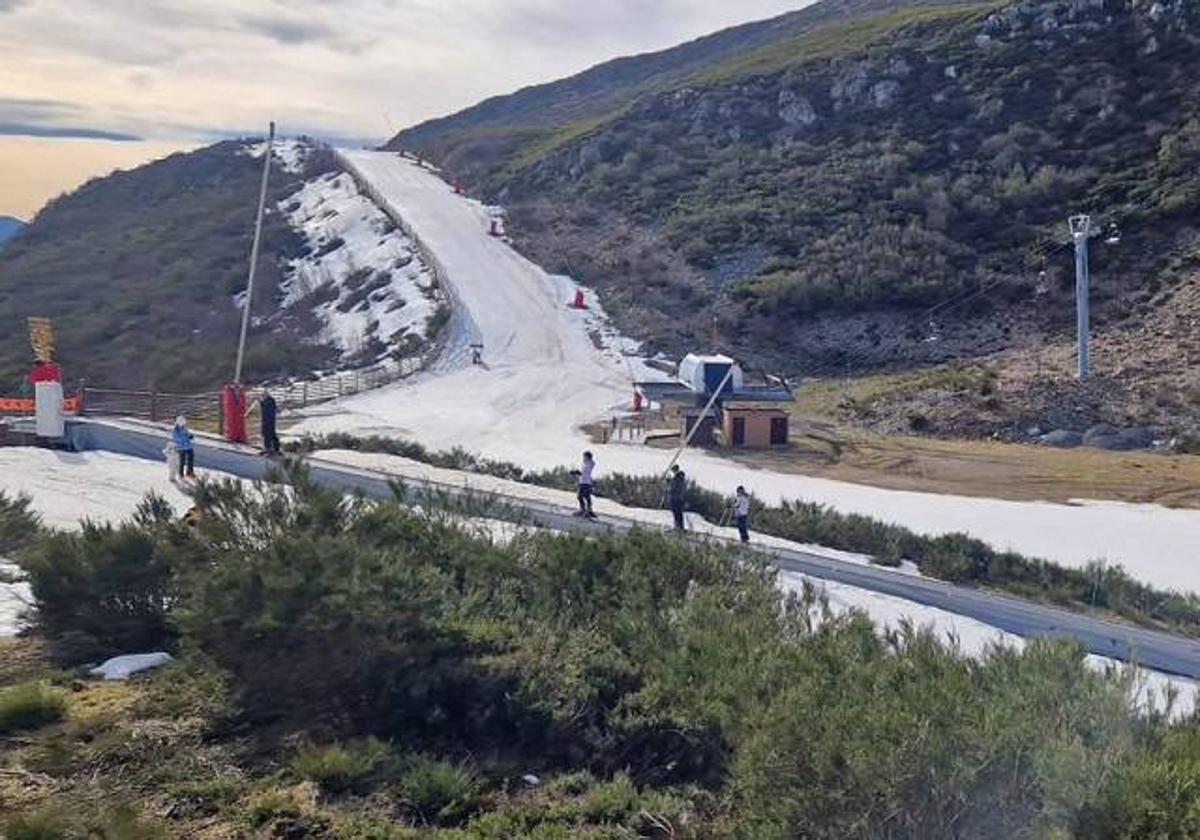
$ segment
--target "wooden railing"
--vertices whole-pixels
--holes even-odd
[[[158,422],[170,422],[181,415],[198,428],[224,432],[221,394],[215,391],[196,394],[182,394],[151,390],[108,389],[81,383],[78,392],[83,414],[130,417]],[[382,387],[417,373],[424,365],[423,357],[415,357],[359,369],[343,371],[311,380],[281,382],[265,386],[283,410],[295,410]],[[254,400],[263,393],[264,387],[248,388],[248,400]]]
[[[348,396],[368,390],[372,390],[408,377],[421,370],[432,353],[428,353],[421,356],[392,361],[358,369],[343,371],[311,380],[283,382],[266,386],[281,408],[295,409]],[[251,398],[257,397],[262,388],[251,389]]]
[[[190,424],[201,429],[222,432],[224,427],[221,406],[221,398],[218,392],[195,394],[180,394],[150,390],[132,390],[99,388],[84,384],[79,389],[83,414],[139,418],[157,422],[172,422],[174,418],[181,415],[187,418]]]

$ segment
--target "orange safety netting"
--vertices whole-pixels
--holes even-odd
[[[32,399],[8,398],[0,398],[0,415],[33,415],[36,411],[36,402]],[[81,406],[81,401],[79,397],[72,397],[63,400],[63,412],[70,414],[79,414]]]

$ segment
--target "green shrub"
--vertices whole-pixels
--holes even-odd
[[[79,533],[51,533],[33,549],[16,558],[31,587],[38,628],[77,657],[99,657],[132,650],[154,650],[170,645],[173,637],[165,617],[170,596],[170,568],[158,547],[156,535],[131,522],[117,527],[86,522]]]
[[[242,794],[245,783],[243,779],[228,777],[213,778],[175,783],[167,786],[166,793],[173,803],[177,814],[183,815],[204,816],[218,813],[224,808],[236,802]]]
[[[1084,810],[1080,820],[1079,836],[1107,840],[1132,840],[1151,837],[1180,838],[1200,836],[1200,731],[1193,722],[1167,733],[1163,743],[1143,750],[1136,760],[1110,777],[1097,801]]]
[[[592,823],[602,823],[621,822],[631,814],[636,813],[640,806],[638,790],[628,775],[620,774],[610,781],[596,785],[585,793],[582,811],[586,818]]]
[[[47,687],[40,683],[29,683],[0,690],[0,734],[22,730],[35,729],[62,719],[66,711],[66,704],[61,693]]]
[[[429,835],[414,828],[406,828],[386,819],[355,814],[337,821],[334,827],[334,836],[339,840],[418,840]]]
[[[616,539],[530,533],[501,546],[393,504],[345,498],[310,487],[299,473],[293,490],[206,486],[199,495],[207,513],[198,532],[169,532],[157,543],[173,573],[171,606],[190,656],[200,657],[193,695],[217,672],[251,725],[268,720],[273,734],[306,731],[346,740],[295,755],[290,769],[329,792],[374,789],[371,798],[338,809],[374,817],[376,804],[401,806],[412,824],[447,827],[445,837],[953,837],[1066,836],[1075,825],[1131,827],[1111,836],[1189,828],[1196,774],[1190,724],[1132,711],[1129,676],[1093,672],[1079,647],[1039,641],[968,657],[934,634],[905,627],[882,633],[858,612],[834,615],[811,588],[784,599],[772,569],[741,552],[640,530]],[[236,782],[214,773],[211,756],[156,737],[130,738],[127,725],[78,732],[84,759],[57,761],[167,792],[178,813],[199,815],[231,807]],[[247,798],[240,814],[259,833],[389,837],[379,826],[338,824],[311,804],[313,783],[271,789]],[[940,545],[968,577],[1018,563],[951,538]],[[535,788],[485,790],[484,776],[511,779],[527,767],[553,781]],[[394,761],[373,737],[390,738],[420,752]],[[895,539],[885,530],[847,523],[861,539]],[[190,699],[175,708],[152,696],[144,710],[206,708]],[[1100,580],[1106,599],[1124,592],[1120,580]],[[447,759],[479,755],[480,769]],[[146,522],[136,533],[155,536],[158,525]]]
[[[389,756],[388,746],[373,738],[363,740],[342,744],[338,743],[322,746],[308,746],[302,749],[291,762],[292,770],[300,777],[318,784],[322,789],[332,793],[338,793],[359,789]]]
[[[299,819],[304,812],[294,792],[273,788],[255,794],[251,797],[246,810],[246,818],[252,827],[260,827],[279,819]]]
[[[0,556],[12,557],[36,539],[40,526],[39,517],[31,509],[32,500],[26,495],[11,496],[0,490]]]
[[[1190,634],[1200,634],[1200,597],[1160,591],[1135,581],[1119,568],[1107,568],[1102,580],[1104,600],[1098,599],[1096,577],[1086,570],[1068,569],[1011,552],[999,552],[980,540],[959,533],[930,537],[863,515],[841,512],[817,503],[786,500],[776,507],[753,503],[751,530],[796,542],[807,543],[868,555],[878,564],[897,567],[905,560],[915,563],[923,574],[963,584],[984,584],[1028,597],[1040,597],[1070,606],[1105,607],[1136,622],[1166,623]],[[576,482],[567,467],[535,472],[513,464],[481,458],[458,448],[445,452],[431,452],[418,444],[383,438],[361,438],[340,434],[321,438],[306,438],[294,445],[299,452],[337,448],[393,454],[451,469],[463,470],[563,490],[573,490]],[[597,487],[597,494],[629,507],[659,509],[664,503],[664,484],[656,477],[604,474]],[[726,517],[729,499],[689,481],[686,492],[687,509],[714,523]],[[968,383],[987,380],[991,371],[975,368],[965,370],[950,368],[941,373],[949,382]]]
[[[481,783],[472,770],[466,766],[421,756],[413,758],[396,781],[396,790],[406,805],[415,811],[424,822],[445,825],[459,824],[478,808]]]
[[[66,824],[59,814],[48,811],[38,811],[21,814],[7,818],[1,825],[3,830],[0,834],[7,840],[67,840],[68,836]]]

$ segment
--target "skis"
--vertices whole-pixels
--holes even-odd
[[[579,518],[583,518],[591,520],[597,520],[598,516],[592,512],[577,511],[573,513],[573,517]]]

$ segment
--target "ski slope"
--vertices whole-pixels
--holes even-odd
[[[632,400],[631,365],[617,349],[599,349],[588,331],[602,326],[595,313],[568,308],[576,287],[571,281],[546,274],[501,241],[487,235],[488,208],[456,195],[439,177],[392,153],[344,152],[345,159],[377,190],[437,257],[455,303],[448,342],[441,360],[427,373],[405,383],[312,411],[294,432],[352,431],[361,434],[410,435],[438,448],[469,447],[493,435],[505,441],[498,451],[533,456],[541,463],[560,463],[565,452],[576,451],[582,438],[575,429]],[[482,343],[484,366],[472,365],[470,346]]]
[[[602,311],[580,312],[567,308],[576,286],[567,278],[553,277],[487,233],[488,207],[456,195],[435,173],[393,153],[353,151],[342,155],[439,261],[455,303],[454,334],[444,360],[420,377],[313,409],[291,430],[293,434],[336,432],[405,437],[435,449],[461,448],[531,468],[548,468],[576,462],[585,447],[596,452],[600,473],[658,474],[666,467],[671,453],[628,445],[592,446],[579,427],[627,408],[633,381],[653,374],[618,351],[619,340],[594,341],[588,333],[606,330]],[[968,533],[996,546],[1079,568],[1098,560],[1124,566],[1134,577],[1159,587],[1200,593],[1200,512],[1110,502],[1032,503],[900,491],[748,468],[693,449],[683,456],[683,468],[703,486],[727,493],[740,483],[766,502],[798,498],[903,525],[923,534]],[[467,349],[472,341],[482,341],[487,369],[471,366]]]

